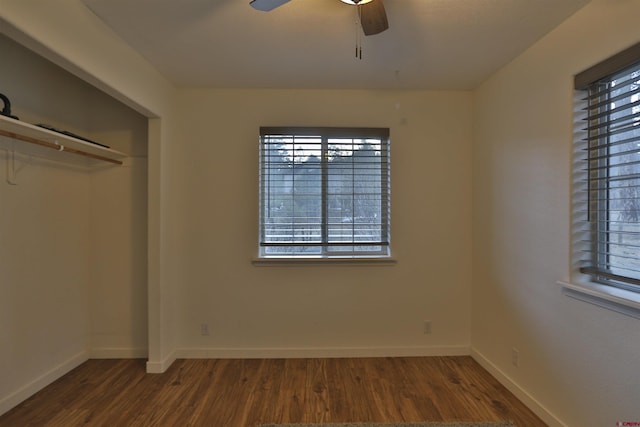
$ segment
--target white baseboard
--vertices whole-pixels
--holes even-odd
[[[0,415],[4,414],[34,394],[77,367],[89,359],[89,354],[83,351],[79,353],[23,386],[17,390],[6,396],[0,397]]]
[[[176,358],[187,359],[199,359],[244,358],[248,359],[263,358],[338,358],[361,357],[408,357],[431,356],[453,356],[470,355],[470,348],[466,346],[446,346],[444,347],[360,347],[312,348],[182,348],[176,350]]]
[[[90,359],[134,359],[147,358],[148,352],[147,348],[108,348],[92,348],[90,352]]]
[[[568,427],[563,422],[519,385],[476,349],[471,347],[471,356],[484,368],[521,401],[546,423],[551,427]]]
[[[146,372],[150,374],[160,374],[165,372],[173,363],[176,359],[176,351],[170,353],[165,359],[158,361],[153,361],[149,359],[146,364]]]

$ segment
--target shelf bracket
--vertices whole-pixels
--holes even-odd
[[[29,154],[27,162],[22,161],[19,167],[17,163],[21,161],[16,159],[16,152],[15,148],[12,143],[12,148],[6,150],[7,154],[6,158],[7,166],[7,183],[11,185],[18,185],[17,176],[19,172],[27,166],[31,164],[32,157]]]
[[[7,183],[11,185],[17,185],[16,179],[15,156],[15,149],[10,149],[12,150],[7,150],[7,155],[6,159],[7,163]]]

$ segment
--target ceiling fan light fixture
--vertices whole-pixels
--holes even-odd
[[[340,0],[343,2],[350,5],[362,5],[370,2],[373,0]]]

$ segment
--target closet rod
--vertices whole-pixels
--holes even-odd
[[[124,163],[119,160],[113,159],[103,156],[90,153],[55,143],[49,142],[3,130],[0,129],[0,135],[19,140],[31,143],[53,149],[57,151],[63,151],[88,157],[120,165]]]

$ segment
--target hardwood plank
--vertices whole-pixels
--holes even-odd
[[[419,407],[420,412],[423,419],[435,421],[459,421],[456,408],[459,403],[456,396],[447,394],[448,390],[444,386],[444,374],[438,370],[438,358],[429,358],[429,360],[415,359],[406,359],[402,358],[395,361],[404,375],[406,383],[406,388],[412,399],[421,403]]]
[[[371,359],[367,366],[367,377],[372,381],[373,397],[374,402],[381,412],[381,419],[391,419],[409,422],[424,420],[415,402],[415,394],[410,392],[407,388],[408,382],[395,363],[393,358],[377,358]]]
[[[250,426],[262,424],[268,420],[273,420],[282,419],[282,415],[280,408],[285,404],[282,402],[284,373],[286,362],[284,359],[263,361],[263,366],[255,386],[250,392],[247,398],[243,417],[238,425],[245,425]]]
[[[307,364],[306,397],[305,401],[307,408],[304,422],[311,423],[328,423],[332,422],[331,412],[328,392],[329,384],[326,367],[327,359],[310,359]]]
[[[177,360],[165,374],[145,374],[142,360],[90,360],[0,417],[0,427],[29,426],[191,426],[250,427],[270,423],[307,423],[352,422],[489,421],[512,420],[521,427],[541,427],[546,425],[511,393],[470,357],[415,357],[405,358],[198,360]]]
[[[243,420],[248,418],[247,410],[247,401],[251,392],[258,386],[259,376],[263,368],[263,360],[221,360],[218,367],[219,371],[208,389],[204,398],[206,402],[199,417],[193,420],[195,426],[205,420],[215,420],[216,425],[227,426],[243,426]]]
[[[370,421],[371,417],[367,407],[362,398],[363,389],[360,384],[361,378],[359,375],[352,375],[352,369],[354,369],[349,359],[329,359],[327,363],[328,392],[331,397],[330,402],[330,410],[332,418],[341,420],[343,422]]]
[[[293,420],[298,423],[305,422],[305,405],[307,393],[306,384],[308,364],[306,359],[287,359],[282,374],[282,387],[279,402],[274,406],[279,409],[276,417],[274,418],[275,422],[283,423],[287,420]]]

